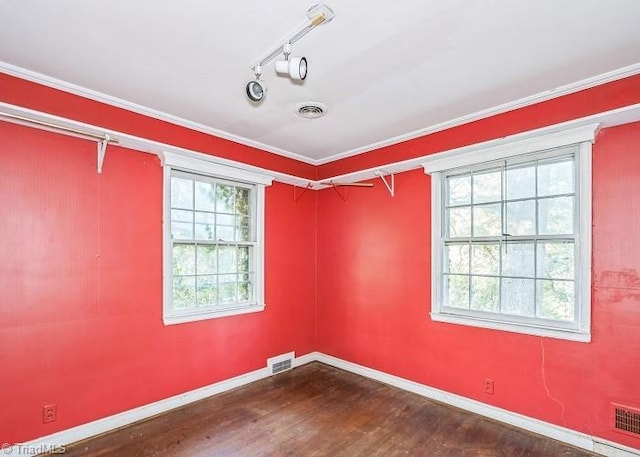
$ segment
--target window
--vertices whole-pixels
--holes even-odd
[[[263,246],[264,184],[271,180],[251,173],[188,156],[165,153],[164,252],[164,323],[171,324],[264,310],[263,291]]]
[[[573,130],[567,140],[562,135],[504,145],[498,148],[471,152],[468,156],[456,155],[449,163],[441,157],[434,158],[435,170],[427,163],[424,169],[432,173],[432,231],[433,279],[432,318],[438,321],[492,328],[583,341],[590,341],[590,184],[591,142],[566,143],[576,139]],[[594,135],[592,128],[581,132],[582,136]]]

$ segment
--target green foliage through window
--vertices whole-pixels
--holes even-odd
[[[443,274],[444,306],[470,312],[488,313],[567,322],[576,320],[575,273],[575,164],[573,154],[557,157],[496,166],[456,174],[452,173],[444,176],[443,245]]]
[[[252,265],[255,236],[253,232],[254,215],[252,199],[252,187],[175,171],[171,178],[170,189],[171,197],[170,202],[173,292],[172,309],[185,310],[203,308],[225,308],[251,302],[254,298],[254,273]]]

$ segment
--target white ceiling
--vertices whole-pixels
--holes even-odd
[[[267,64],[263,75],[269,87],[264,103],[255,107],[245,98],[244,85],[252,77],[251,64],[301,21],[315,0],[247,0],[241,1],[179,0],[3,0],[0,4],[0,62],[0,70],[14,66],[98,92],[212,129],[224,136],[318,164],[366,150],[398,137],[632,65],[632,73],[640,72],[640,0],[406,0],[395,2],[344,0],[325,0],[337,15],[333,21],[317,28],[293,46],[293,53],[307,55],[310,76],[301,85],[275,75],[273,63]],[[320,101],[328,106],[327,116],[314,120],[302,119],[293,112],[297,102]]]

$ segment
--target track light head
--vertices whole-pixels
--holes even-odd
[[[248,82],[246,86],[246,93],[249,100],[255,103],[261,102],[265,98],[267,88],[265,82],[258,79],[256,79]]]
[[[304,80],[307,76],[308,69],[307,58],[295,56],[284,60],[277,61],[275,67],[278,74],[289,76],[291,79],[295,80],[300,81]]]
[[[297,80],[303,80],[306,78],[308,69],[307,60],[305,57],[292,57],[289,62],[289,74],[292,79]]]

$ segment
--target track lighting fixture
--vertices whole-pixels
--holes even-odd
[[[305,79],[307,75],[307,59],[304,57],[290,56],[291,52],[291,43],[286,43],[283,47],[283,53],[286,59],[277,61],[275,65],[276,73],[286,75],[294,80],[301,81]]]
[[[259,102],[263,99],[266,94],[266,84],[260,80],[261,74],[261,66],[258,65],[254,67],[255,79],[248,82],[246,86],[246,93],[248,98],[253,102]]]
[[[264,97],[266,93],[266,86],[263,81],[257,80],[252,80],[247,83],[246,90],[247,95],[251,101],[256,102],[260,102]]]
[[[246,93],[248,98],[253,102],[262,102],[266,93],[266,85],[260,78],[263,66],[281,54],[284,54],[284,60],[277,61],[275,65],[276,74],[287,76],[296,81],[302,81],[306,79],[308,71],[308,66],[306,57],[300,56],[291,56],[291,45],[300,39],[317,26],[331,21],[335,15],[333,11],[327,6],[321,3],[313,6],[307,11],[305,20],[288,34],[279,44],[267,52],[251,67],[255,75],[255,79],[248,82],[246,86]]]

